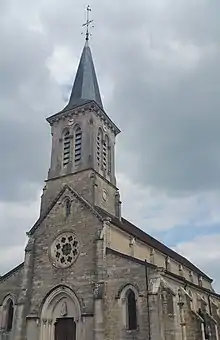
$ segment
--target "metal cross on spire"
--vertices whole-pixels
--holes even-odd
[[[89,15],[91,11],[91,9],[89,5],[88,4],[86,11],[87,9],[87,18],[86,22],[81,26],[86,27],[86,41],[90,40],[89,39],[89,35],[90,37],[91,35],[89,31],[89,28],[91,24],[91,23],[94,21],[89,19]],[[93,25],[92,27],[94,27]]]

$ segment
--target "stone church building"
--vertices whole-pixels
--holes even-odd
[[[115,169],[115,142],[120,130],[105,111],[101,98],[89,43],[85,42],[69,101],[63,110],[47,118],[51,128],[52,139],[51,162],[46,182],[41,199],[40,217],[28,232],[28,239],[23,262],[0,278],[0,340],[165,340],[220,340],[220,297],[212,287],[212,279],[188,260],[155,239],[121,216],[121,207],[120,194],[116,184]]]

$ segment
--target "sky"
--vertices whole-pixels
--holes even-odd
[[[214,279],[214,288],[220,292],[220,143],[220,23],[219,18],[220,0],[142,0],[112,1],[90,0],[94,22],[90,42],[105,110],[122,131],[117,138],[117,177],[123,203],[123,215],[144,230],[192,261]],[[0,152],[1,156],[0,177],[0,275],[22,261],[27,232],[39,216],[40,198],[49,167],[51,142],[50,129],[45,118],[61,110],[66,104],[84,43],[82,25],[85,21],[87,3],[81,0],[18,0],[0,0]]]

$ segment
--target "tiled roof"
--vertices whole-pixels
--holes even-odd
[[[83,105],[89,101],[95,101],[103,110],[103,106],[101,98],[97,79],[94,65],[91,50],[87,42],[85,43],[81,57],[76,75],[71,94],[69,102],[63,111],[69,110],[77,106]]]
[[[103,217],[106,216],[110,217],[113,224],[118,227],[122,230],[126,232],[145,243],[156,250],[160,252],[173,259],[187,268],[193,271],[204,278],[210,282],[214,281],[208,276],[204,273],[197,267],[184,257],[151,236],[133,224],[127,220],[123,218],[120,220],[116,217],[111,215],[105,211],[98,207],[96,207],[99,213],[103,215]]]

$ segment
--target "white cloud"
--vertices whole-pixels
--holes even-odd
[[[22,244],[17,246],[9,246],[0,249],[0,276],[4,275],[6,273],[24,261],[24,253],[25,243]]]
[[[175,248],[176,251],[190,259],[194,263],[214,279],[214,287],[219,293],[220,289],[220,270],[219,272],[220,267],[219,262],[220,264],[220,246],[219,248],[220,240],[220,233],[212,235],[199,236],[189,242],[184,243],[179,243]]]
[[[191,225],[192,228],[197,227],[204,227],[220,224],[220,214],[218,204],[220,198],[220,194],[215,192],[186,195],[175,197],[170,196],[165,192],[141,185],[132,181],[126,174],[118,173],[118,182],[122,196],[123,205],[122,205],[124,216],[132,221],[147,232],[163,231],[172,232],[172,228],[178,227],[182,228],[185,225]]]

